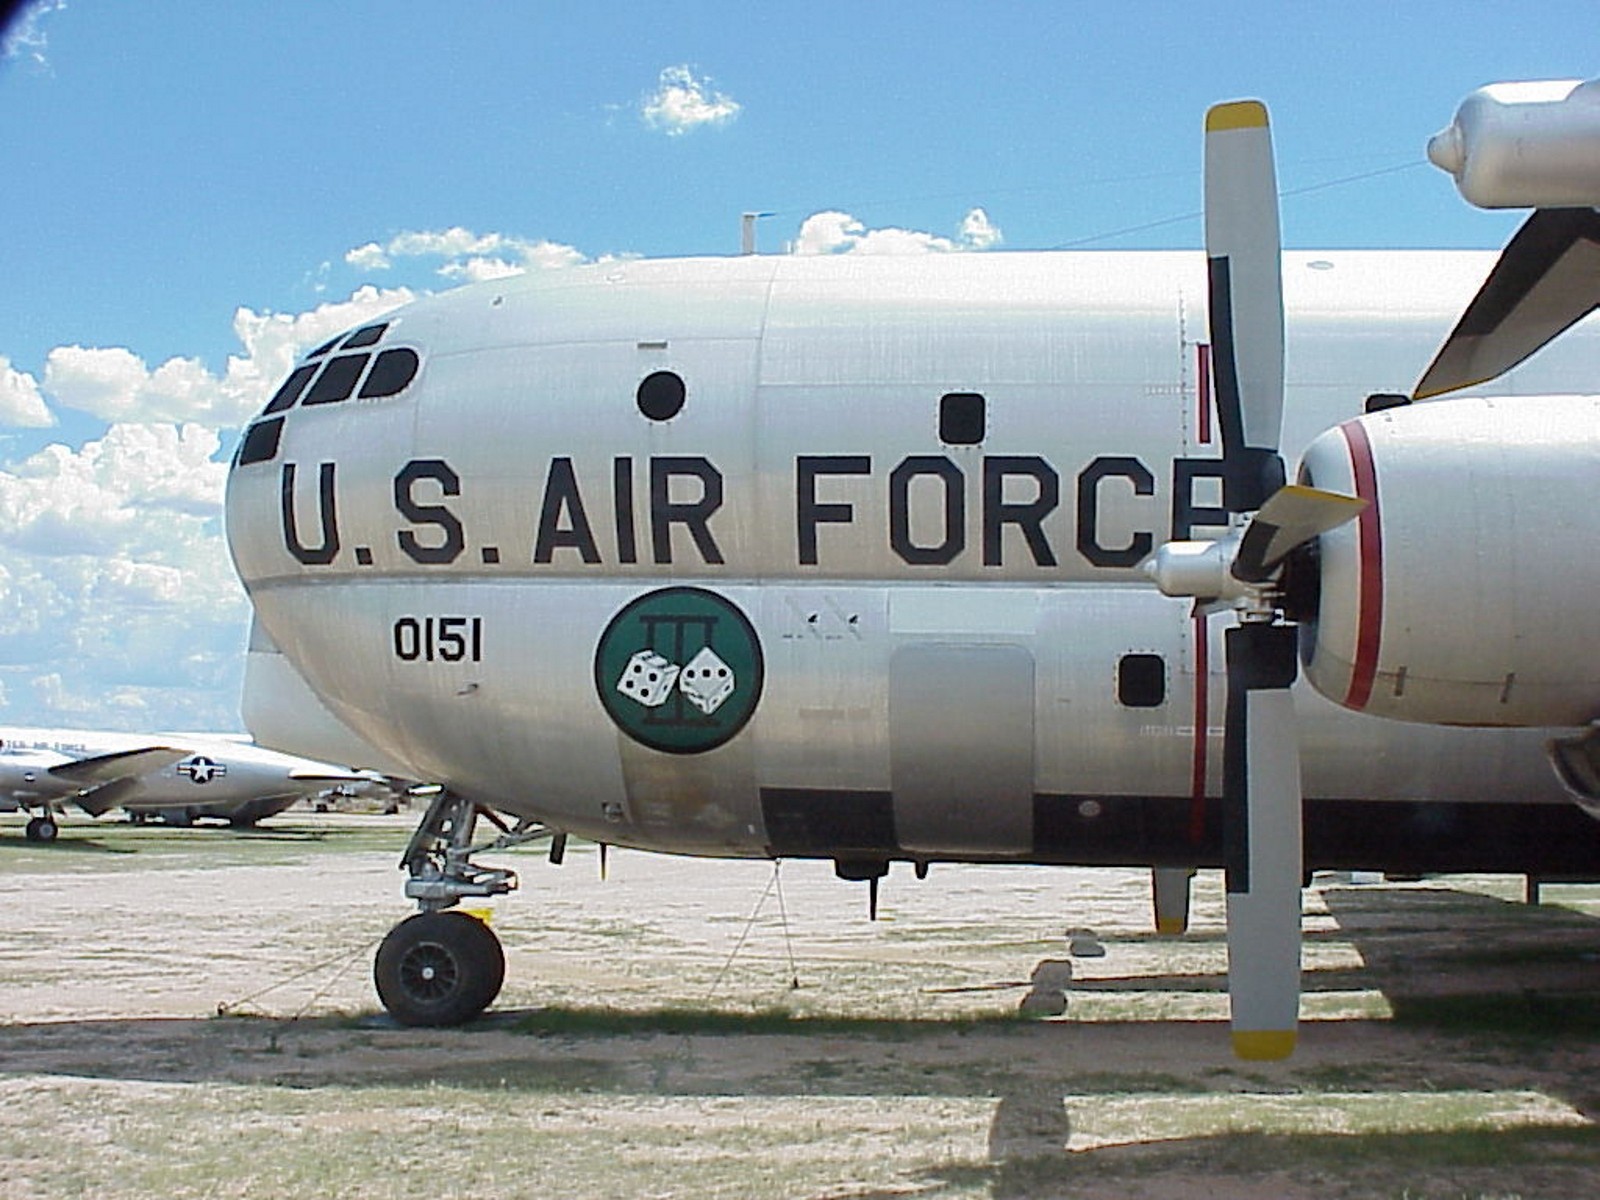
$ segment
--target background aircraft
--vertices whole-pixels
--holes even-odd
[[[497,994],[504,962],[492,932],[451,905],[513,888],[512,873],[472,863],[477,816],[507,813],[499,843],[576,833],[604,843],[711,856],[812,856],[875,888],[893,862],[1149,863],[1169,889],[1194,866],[1227,866],[1234,1042],[1249,1057],[1289,1052],[1298,1000],[1299,881],[1308,869],[1600,871],[1600,828],[1572,801],[1579,774],[1551,770],[1551,737],[1583,762],[1600,704],[1594,591],[1600,536],[1587,495],[1600,415],[1592,388],[1600,362],[1594,331],[1580,332],[1504,381],[1506,396],[1413,407],[1402,393],[1489,267],[1484,255],[1281,251],[1266,110],[1246,102],[1216,108],[1207,121],[1207,254],[1065,253],[904,260],[763,258],[625,263],[493,281],[417,302],[307,354],[245,433],[228,480],[229,543],[268,646],[357,737],[443,789],[406,850],[407,894],[424,909],[387,937],[374,964],[380,998],[402,1022],[469,1020]],[[294,747],[297,723],[258,712],[257,738]],[[1285,489],[1284,451],[1303,448],[1303,487]]]
[[[59,831],[53,812],[70,801],[96,817],[116,807],[190,820],[200,816],[217,816],[243,826],[282,811],[298,800],[337,787],[383,782],[372,772],[357,771],[272,750],[226,735],[163,734],[150,737],[115,732],[0,727],[0,811],[25,810],[36,813],[25,826],[28,840],[51,841]]]

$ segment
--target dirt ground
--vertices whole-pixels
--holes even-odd
[[[1600,1196],[1600,887],[1546,886],[1542,906],[1522,904],[1523,880],[1506,877],[1375,884],[1320,877],[1307,893],[1302,1048],[1285,1064],[1239,1064],[1228,1051],[1220,878],[1197,878],[1190,934],[1173,940],[1153,935],[1147,871],[936,867],[925,882],[897,869],[884,884],[880,921],[867,921],[865,887],[836,881],[828,864],[708,862],[613,851],[603,883],[594,847],[573,847],[559,869],[531,850],[504,856],[524,886],[492,907],[508,960],[508,983],[490,1017],[460,1031],[404,1031],[380,1015],[370,984],[371,951],[406,908],[397,860],[413,819],[291,812],[255,833],[69,821],[55,846],[24,843],[19,819],[0,819],[0,1197],[703,1197],[1285,1197],[1585,1197]],[[1019,1016],[1024,998],[1048,1012],[1065,995],[1063,1015]]]

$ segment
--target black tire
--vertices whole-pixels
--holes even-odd
[[[28,841],[47,843],[55,841],[60,830],[53,818],[47,816],[33,817],[28,821],[25,830],[25,836]]]
[[[453,1026],[475,1019],[497,996],[504,980],[505,956],[497,936],[481,921],[459,910],[415,914],[392,929],[379,947],[374,964],[374,982],[381,1002],[394,1019],[407,1026]]]

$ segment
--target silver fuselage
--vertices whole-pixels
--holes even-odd
[[[1220,533],[1219,443],[1204,392],[1205,262],[1186,252],[624,262],[494,281],[420,301],[394,314],[362,353],[415,367],[398,391],[283,404],[254,423],[229,477],[229,545],[263,628],[318,699],[387,762],[499,809],[610,843],[715,855],[816,854],[1070,862],[1075,838],[1110,820],[1176,819],[1176,828],[1107,858],[1183,860],[1183,842],[1215,828],[1221,769],[1223,616],[1202,620],[1146,582],[1138,566],[1164,540]],[[1331,252],[1286,254],[1288,459],[1321,430],[1359,413],[1368,393],[1405,391],[1489,268],[1486,253]],[[1536,731],[1418,727],[1347,713],[1303,686],[1297,692],[1308,801],[1566,802]],[[701,589],[731,604],[753,633],[762,681],[739,725],[721,740],[659,748],[624,728],[636,715],[691,727],[721,698],[626,694],[601,642],[629,604],[667,586]],[[1494,390],[1578,393],[1600,378],[1600,340],[1582,328]],[[640,381],[665,373],[684,381],[682,409],[655,420],[640,408]],[[281,712],[256,737],[294,751],[297,713]]]

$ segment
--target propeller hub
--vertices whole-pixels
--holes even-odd
[[[1143,571],[1164,595],[1208,601],[1221,600],[1232,601],[1242,598],[1249,589],[1231,572],[1239,547],[1239,536],[1234,532],[1217,541],[1174,541],[1163,543],[1144,564]]]

